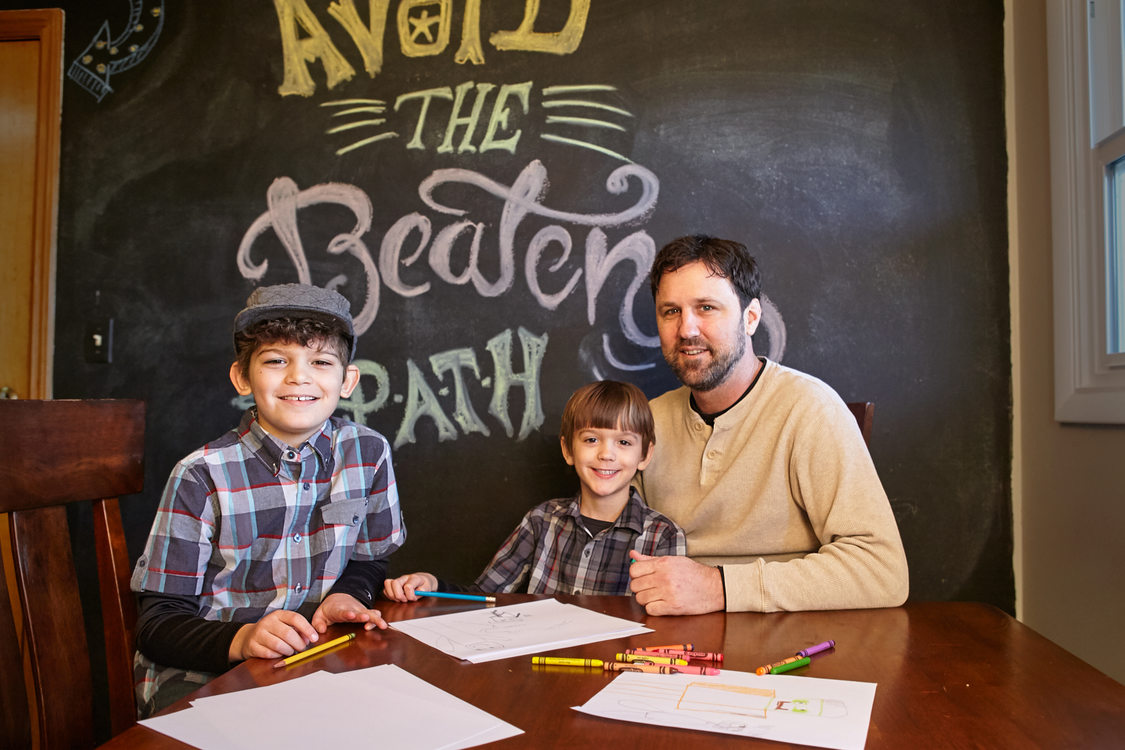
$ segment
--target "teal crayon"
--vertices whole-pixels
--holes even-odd
[[[807,657],[801,657],[794,661],[776,666],[772,667],[769,673],[771,674],[778,674],[786,672],[808,665],[811,661],[811,657],[805,656]]]

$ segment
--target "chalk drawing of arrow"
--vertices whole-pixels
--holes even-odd
[[[94,96],[99,102],[109,93],[113,91],[109,81],[115,74],[131,69],[143,61],[155,44],[161,33],[164,17],[162,0],[130,0],[129,22],[119,36],[112,38],[108,20],[104,22],[88,46],[72,63],[68,71],[68,76]]]

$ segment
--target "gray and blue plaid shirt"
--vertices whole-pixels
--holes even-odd
[[[546,501],[530,510],[497,552],[490,563],[474,584],[476,589],[487,592],[508,593],[512,592],[616,595],[629,594],[628,552],[635,549],[644,555],[686,555],[686,540],[683,532],[673,521],[648,507],[634,488],[630,488],[630,497],[618,518],[610,527],[596,533],[587,530],[582,522],[579,497]]]

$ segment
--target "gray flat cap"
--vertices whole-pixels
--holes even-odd
[[[355,358],[356,338],[348,300],[336,291],[310,285],[293,283],[256,288],[248,297],[245,308],[238,313],[234,322],[234,334],[244,330],[249,326],[260,321],[286,317],[293,318],[318,318],[337,321],[343,325],[346,331],[350,348],[350,360]]]

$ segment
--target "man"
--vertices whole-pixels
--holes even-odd
[[[780,611],[898,606],[907,598],[908,580],[906,559],[891,508],[853,416],[838,395],[820,380],[754,355],[751,337],[761,320],[760,273],[754,260],[740,243],[697,235],[673,241],[658,252],[650,277],[663,356],[684,385],[651,401],[657,436],[654,458],[637,483],[650,506],[674,520],[687,533],[689,557],[654,558],[634,553],[631,589],[650,614],[696,614],[714,611]]]

